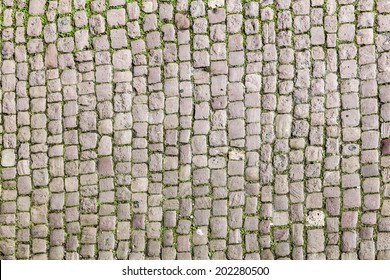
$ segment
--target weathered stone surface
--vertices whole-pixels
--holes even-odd
[[[29,14],[36,15],[40,15],[44,13],[45,6],[45,2],[47,1],[41,0],[31,0],[31,2],[29,4],[29,11],[28,9]]]
[[[179,30],[188,29],[190,25],[190,21],[189,20],[185,15],[181,14],[176,14],[175,17],[175,22],[176,26]]]
[[[290,137],[291,133],[292,118],[291,115],[286,115],[288,114],[284,115],[280,115],[276,116],[275,122],[276,136],[276,137],[281,138],[286,138]]]
[[[389,155],[390,153],[390,139],[385,139],[383,140],[382,141],[382,154],[385,155]]]
[[[90,30],[92,34],[100,34],[105,32],[105,22],[104,18],[100,15],[93,15],[95,16],[91,16],[89,20],[89,24]]]
[[[46,50],[45,57],[45,61],[46,67],[51,68],[56,68],[58,64],[58,54],[56,46],[53,44],[49,44]]]
[[[348,0],[246,1],[232,0],[156,1],[95,0],[27,1],[2,0],[1,12],[2,30],[0,72],[1,85],[0,152],[0,259],[281,259],[390,259],[390,6],[387,0]]]
[[[318,253],[324,251],[324,243],[325,241],[324,234],[323,230],[317,229],[313,230],[309,230],[307,233],[308,235],[307,246],[308,246],[307,251],[309,253]]]
[[[319,210],[309,211],[306,220],[307,225],[310,226],[324,226],[325,222],[325,216],[323,212],[324,211]]]
[[[132,64],[132,55],[130,50],[117,50],[113,55],[113,61],[112,59],[114,69],[125,70],[130,69]]]

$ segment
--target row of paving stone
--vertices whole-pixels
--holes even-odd
[[[390,259],[390,139],[390,56],[390,0],[209,0],[53,0],[1,0],[0,172],[0,259]]]

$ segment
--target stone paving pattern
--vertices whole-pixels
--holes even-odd
[[[58,0],[1,0],[1,90],[0,147],[1,153],[0,259],[390,259],[390,141],[385,140],[390,137],[390,0],[384,0],[225,0],[175,0]]]

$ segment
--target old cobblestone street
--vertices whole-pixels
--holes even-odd
[[[344,259],[390,259],[390,0],[85,0],[0,0],[1,45],[0,74],[0,259]]]

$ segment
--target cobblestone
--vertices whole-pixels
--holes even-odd
[[[106,1],[33,0],[29,1],[4,1],[0,11],[1,33],[0,86],[0,259],[371,259],[390,259],[390,49],[389,45],[390,7],[388,0],[326,1],[285,1],[197,0],[159,1],[112,0]]]

